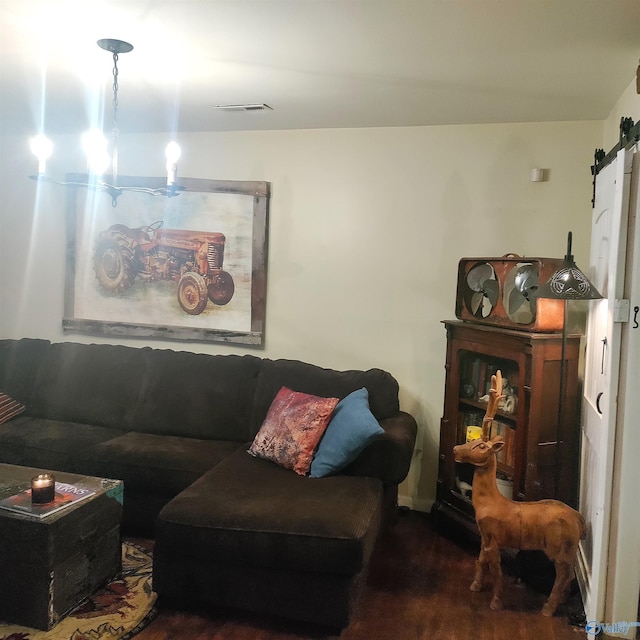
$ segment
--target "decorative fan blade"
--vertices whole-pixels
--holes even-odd
[[[481,311],[484,295],[482,292],[477,292],[472,295],[471,300],[471,312],[474,316],[478,316],[480,311]]]
[[[514,287],[511,291],[509,295],[508,302],[508,312],[509,316],[514,316],[523,304],[527,303],[527,299],[518,289]]]
[[[515,287],[526,299],[530,299],[530,294],[538,288],[538,275],[534,266],[532,265],[525,265],[520,267],[519,267],[515,277]]]
[[[471,269],[467,275],[467,283],[470,289],[477,292],[483,292],[485,283],[494,277],[494,271],[490,264],[486,263],[481,263]]]
[[[533,264],[521,264],[510,273],[516,272],[513,276],[513,288],[509,291],[508,300],[508,314],[511,319],[518,323],[525,324],[532,322],[535,317],[536,307],[536,300],[532,295],[538,287],[538,276],[536,268]]]
[[[473,292],[467,300],[468,307],[474,316],[485,318],[489,316],[499,297],[499,285],[496,279],[495,271],[490,264],[485,262],[477,264],[467,273],[466,282],[469,288],[470,292]]]
[[[492,307],[496,305],[499,297],[499,285],[497,280],[491,279],[486,279],[483,284],[483,292],[487,297]]]

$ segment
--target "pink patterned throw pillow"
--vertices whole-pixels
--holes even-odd
[[[25,406],[21,403],[15,400],[3,392],[0,392],[0,425],[7,421],[25,411]]]
[[[250,455],[270,460],[301,475],[306,475],[309,471],[314,452],[330,420],[339,398],[324,398],[290,390],[286,387],[282,387],[273,401],[265,419],[249,450]]]

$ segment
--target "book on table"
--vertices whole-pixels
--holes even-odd
[[[0,500],[0,508],[31,517],[38,518],[44,518],[81,501],[95,494],[96,490],[78,485],[66,483],[55,482],[55,496],[53,501],[45,504],[32,504],[31,489],[26,489],[6,498]]]

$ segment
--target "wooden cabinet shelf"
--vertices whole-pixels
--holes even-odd
[[[444,408],[441,424],[437,497],[433,512],[437,518],[449,518],[475,531],[474,512],[471,502],[472,466],[456,463],[453,458],[453,447],[473,436],[474,430],[468,427],[481,426],[486,406],[482,399],[489,389],[491,375],[499,368],[504,378],[505,401],[496,414],[491,435],[501,435],[506,443],[498,460],[498,484],[502,492],[517,500],[559,499],[575,507],[577,499],[579,444],[578,404],[579,398],[578,366],[580,335],[567,336],[565,345],[564,394],[560,408],[561,380],[562,336],[558,333],[535,333],[459,321],[444,321],[447,334],[446,374]]]
[[[484,414],[487,404],[483,403],[460,398],[462,399],[459,400],[461,408],[465,407],[469,407],[469,410],[474,410],[477,412]],[[509,422],[515,422],[515,419],[513,415],[504,413],[499,410],[496,413],[496,419],[503,420]]]

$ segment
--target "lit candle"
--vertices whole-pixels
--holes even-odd
[[[46,504],[54,501],[55,495],[55,479],[53,475],[49,473],[44,473],[36,476],[31,479],[31,488],[32,504]]]
[[[87,132],[83,135],[82,144],[87,157],[87,169],[88,173],[98,176],[103,175],[107,169],[111,160],[109,157],[107,141],[102,132],[94,129]]]
[[[47,159],[50,157],[53,149],[53,145],[50,140],[43,135],[38,135],[31,139],[30,144],[32,152],[38,159],[38,175],[43,176],[45,173]]]
[[[171,186],[175,184],[177,176],[177,160],[180,158],[181,150],[178,144],[174,140],[167,145],[165,152],[167,163],[166,162],[167,176],[167,186]]]

